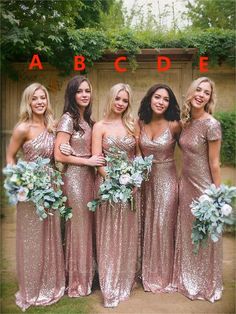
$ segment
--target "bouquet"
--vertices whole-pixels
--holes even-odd
[[[49,215],[53,215],[52,211],[58,210],[61,216],[62,216],[67,220],[72,217],[71,208],[66,207],[67,197],[63,195],[61,188],[63,184],[62,178],[60,172],[49,166],[50,160],[39,157],[35,161],[27,162],[19,159],[16,165],[8,165],[3,169],[3,173],[6,177],[4,183],[4,187],[9,198],[10,204],[15,204],[19,201],[31,201],[35,204],[36,212],[41,220],[45,219]]]
[[[232,208],[230,205],[232,201],[236,196],[236,187],[231,187],[223,185],[217,188],[213,183],[209,188],[205,190],[203,195],[202,195],[197,199],[192,201],[191,206],[190,204],[192,214],[196,217],[195,221],[193,223],[191,238],[194,245],[194,253],[197,253],[200,245],[205,246],[209,235],[213,242],[217,242],[221,235],[223,230],[224,224],[233,224],[233,213]]]
[[[144,158],[140,157],[136,157],[132,160],[129,159],[125,151],[120,151],[114,148],[113,148],[110,149],[111,155],[105,158],[107,164],[105,168],[107,175],[104,182],[100,186],[98,194],[100,197],[92,201],[87,204],[90,211],[95,211],[97,207],[101,202],[105,201],[109,201],[112,206],[112,203],[124,202],[131,201],[131,210],[134,210],[133,196],[132,193],[134,187],[140,187],[143,180],[147,180],[150,172],[152,163],[153,155]]]

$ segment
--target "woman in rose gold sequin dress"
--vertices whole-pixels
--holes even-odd
[[[37,306],[42,306],[49,305],[58,301],[64,294],[65,287],[64,260],[61,238],[60,221],[60,215],[54,214],[41,222],[36,212],[34,204],[30,202],[19,202],[17,205],[16,228],[16,261],[19,290],[16,294],[16,304],[24,311],[32,305]],[[53,161],[53,153],[55,137],[53,133],[53,124],[52,113],[48,93],[45,87],[38,83],[34,83],[25,88],[22,98],[20,120],[13,132],[7,152],[7,164],[16,164],[16,155],[19,149],[22,148],[25,160],[32,161],[38,157],[49,158]]]
[[[182,173],[179,191],[179,207],[175,264],[174,277],[173,281],[179,292],[191,299],[204,299],[213,302],[221,298],[222,290],[222,240],[215,243],[209,240],[206,248],[201,248],[196,256],[193,252],[193,245],[191,239],[192,223],[194,218],[191,213],[190,204],[194,198],[199,197],[210,184],[220,185],[220,172],[219,159],[221,136],[221,132],[220,123],[215,119],[211,115],[215,100],[215,90],[214,83],[208,78],[203,77],[192,82],[186,96],[182,111],[181,118],[183,125],[183,130],[180,137],[180,145],[183,155],[183,160]]]
[[[180,117],[180,111],[177,101],[173,92],[167,85],[161,84],[156,84],[149,89],[141,102],[139,113],[140,137],[139,141],[141,150],[144,156],[153,155],[154,159],[150,176],[148,181],[144,182],[141,189],[143,224],[142,271],[142,282],[145,291],[150,291],[154,293],[172,291],[172,281],[174,254],[174,244],[178,202],[178,181],[174,158],[174,152],[177,139],[181,130],[179,123]]]
[[[132,212],[129,203],[124,203],[114,204],[114,208],[106,201],[97,209],[95,214],[96,224],[96,245],[99,281],[104,300],[104,307],[113,307],[117,306],[119,302],[125,300],[129,297],[134,281],[136,273],[139,235],[138,217],[139,213],[138,209]],[[95,124],[93,130],[92,151],[96,154],[101,154],[110,155],[109,148],[116,147],[127,153],[130,158],[134,158],[136,142],[134,135],[134,127],[133,120],[130,115],[131,103],[131,91],[129,85],[120,83],[113,86],[110,91],[105,114],[105,118]],[[98,171],[103,178],[106,174],[104,168],[100,167]]]
[[[91,147],[92,127],[93,123],[91,119],[91,85],[87,78],[80,76],[76,76],[70,80],[67,86],[65,97],[64,113],[60,120],[57,129],[57,135],[55,147],[55,159],[67,165],[64,179],[65,187],[65,193],[68,198],[68,204],[72,209],[73,218],[66,222],[65,236],[66,240],[65,256],[66,260],[66,275],[68,294],[69,297],[76,297],[90,295],[94,272],[94,262],[92,238],[93,232],[93,214],[87,209],[87,203],[94,198],[94,183],[95,177],[94,166],[99,166],[103,165],[104,157],[96,155],[91,157]],[[73,149],[73,155],[66,155],[61,153],[61,147],[68,142]]]

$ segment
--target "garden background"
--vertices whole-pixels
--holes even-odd
[[[79,72],[73,70],[74,55],[81,55],[85,57],[86,70],[81,73],[88,76],[92,83],[94,94],[93,116],[96,121],[102,117],[107,92],[114,83],[122,82],[130,84],[134,93],[133,109],[136,114],[141,99],[150,85],[161,82],[170,85],[176,95],[180,105],[192,79],[202,76],[208,76],[215,81],[218,99],[215,116],[221,121],[223,132],[223,142],[221,154],[223,182],[232,185],[236,185],[235,162],[235,0],[179,0],[175,1],[149,0],[146,5],[131,0],[131,9],[127,10],[123,2],[118,0],[73,0],[67,1],[51,0],[5,1],[0,2],[1,14],[1,165],[5,166],[5,152],[12,130],[18,119],[19,105],[22,92],[27,85],[35,81],[42,83],[48,88],[56,119],[62,114],[65,87],[69,79]],[[224,236],[224,272],[225,290],[222,300],[213,305],[199,301],[192,302],[178,294],[168,295],[154,295],[143,292],[141,287],[137,287],[127,302],[123,302],[112,312],[120,313],[235,313],[234,295],[235,291],[235,273],[234,228],[229,228]],[[1,240],[1,279],[2,285],[1,294],[2,302],[1,313],[21,313],[14,303],[14,294],[17,288],[15,273],[15,208],[9,207],[1,187],[1,223],[2,227]],[[58,304],[45,308],[31,308],[28,313],[107,313],[112,311],[103,308],[100,291],[96,288],[94,293],[86,298],[72,300],[65,297]],[[157,72],[157,57],[165,55],[171,59],[171,68],[165,72]],[[39,54],[44,70],[28,69],[33,54]],[[114,60],[120,56],[127,56],[127,62],[121,62],[119,66],[128,68],[126,72],[120,73],[114,69]],[[209,57],[208,73],[199,73],[199,56]],[[180,152],[177,152],[178,167],[182,167]],[[178,11],[180,5],[184,7],[181,17]],[[158,3],[158,11],[153,10]]]

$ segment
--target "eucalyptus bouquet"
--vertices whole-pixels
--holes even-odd
[[[191,238],[194,245],[194,253],[197,253],[200,245],[205,246],[209,235],[213,242],[217,242],[221,235],[223,230],[224,224],[233,224],[233,211],[230,205],[232,201],[236,196],[236,187],[231,187],[224,185],[217,187],[213,184],[203,192],[205,193],[195,200],[193,200],[190,206],[192,214],[196,217],[193,223]]]
[[[16,165],[8,165],[3,169],[3,173],[6,177],[4,183],[4,187],[9,198],[10,204],[15,204],[19,201],[31,201],[35,204],[36,212],[41,220],[45,219],[49,215],[53,215],[53,211],[59,211],[60,215],[64,217],[67,220],[72,217],[71,209],[66,206],[67,197],[63,195],[61,188],[63,184],[62,178],[60,172],[49,166],[50,160],[39,157],[35,161],[27,162],[19,159]]]
[[[130,160],[125,152],[112,148],[110,150],[111,154],[105,158],[107,164],[105,168],[107,175],[104,181],[100,186],[98,194],[99,198],[95,199],[87,204],[90,211],[95,211],[98,205],[104,201],[109,201],[110,204],[121,202],[126,203],[124,202],[131,201],[131,210],[134,210],[133,196],[132,193],[134,187],[140,187],[143,180],[147,180],[149,174],[151,170],[153,155],[148,156],[143,158],[140,156]]]

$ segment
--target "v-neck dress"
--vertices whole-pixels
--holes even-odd
[[[171,285],[172,281],[175,240],[175,231],[177,215],[178,199],[178,182],[174,157],[174,153],[176,141],[171,132],[169,127],[159,136],[151,140],[147,135],[142,124],[140,138],[140,147],[144,156],[153,155],[154,159],[150,176],[148,181],[143,182],[141,190],[141,196],[143,223],[143,238],[142,261],[142,278],[143,286],[145,291],[150,291],[154,293],[163,292],[169,292],[173,290]]]

